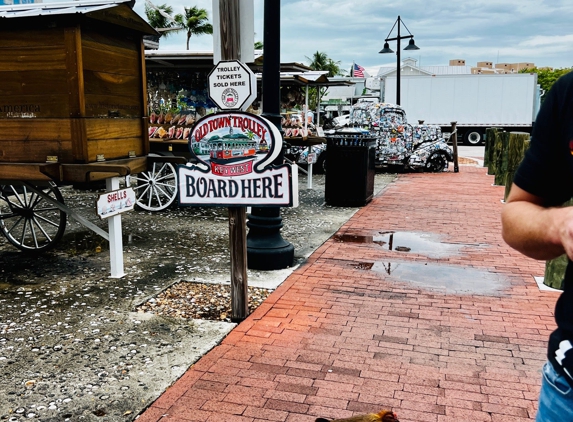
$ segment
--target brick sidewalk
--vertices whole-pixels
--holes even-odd
[[[547,338],[554,325],[552,315],[557,292],[540,292],[532,276],[543,276],[544,263],[527,259],[509,248],[500,237],[500,214],[504,187],[492,186],[493,180],[482,167],[460,166],[460,173],[404,174],[357,213],[298,269],[252,314],[198,362],[139,417],[138,422],[209,421],[314,421],[315,417],[341,418],[391,407],[402,421],[524,421],[534,419]],[[458,294],[437,276],[434,289],[393,277],[389,262],[433,267],[463,269],[468,278],[479,271],[502,281],[502,290],[478,294]],[[441,241],[460,250],[438,259],[422,253],[392,251],[369,238],[385,231],[431,233],[442,236]],[[487,280],[471,280],[471,286],[487,285]]]

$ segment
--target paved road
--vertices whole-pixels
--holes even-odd
[[[461,145],[463,146],[458,146],[458,152],[460,156],[469,157],[483,157],[485,149],[485,146],[465,146]]]
[[[458,154],[460,157],[477,158],[483,159],[485,148],[484,146],[465,146],[461,145],[463,146],[458,146]]]

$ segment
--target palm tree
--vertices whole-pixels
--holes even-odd
[[[317,51],[313,54],[312,58],[306,57],[310,62],[309,67],[314,70],[328,71],[327,77],[330,77],[342,75],[340,69],[340,61],[335,61],[328,57],[327,53]]]
[[[172,17],[173,10],[171,6],[164,4],[154,7],[146,3],[145,8],[145,13],[147,17],[148,23],[162,35],[167,36],[169,35],[169,32],[174,31],[180,30],[175,27],[176,23]]]
[[[327,77],[340,76],[342,75],[340,68],[340,61],[335,62],[335,61],[328,57],[326,53],[317,51],[313,54],[312,58],[306,57],[310,62],[309,67],[314,70],[321,71],[328,71]],[[328,88],[309,87],[309,102],[311,109],[315,108],[321,102],[322,98],[326,93]]]
[[[312,58],[307,56],[304,56],[310,61],[309,66],[314,70],[325,70],[323,69],[326,65],[328,57],[326,53],[317,51],[313,54]]]
[[[213,26],[208,21],[207,13],[206,9],[200,9],[195,6],[190,8],[184,7],[185,15],[177,14],[175,17],[175,21],[187,32],[187,41],[186,45],[188,51],[189,49],[189,41],[192,35],[213,34]]]

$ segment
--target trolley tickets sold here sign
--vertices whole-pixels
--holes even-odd
[[[197,159],[197,163],[178,167],[178,199],[180,205],[268,206],[298,206],[298,167],[285,164],[271,167],[271,164],[281,152],[282,138],[277,127],[265,118],[244,112],[226,112],[208,115],[197,122],[190,136],[189,147]]]
[[[250,106],[257,96],[256,90],[257,86],[255,74],[244,64],[238,61],[220,61],[208,75],[209,89],[209,96],[218,107],[223,110],[245,110]]]

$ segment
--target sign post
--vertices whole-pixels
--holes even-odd
[[[118,211],[117,213],[110,213],[108,220],[110,256],[111,276],[113,278],[120,278],[124,276],[123,250],[122,231],[121,215]],[[108,192],[120,189],[119,188],[119,177],[106,178],[106,188]]]
[[[189,137],[189,149],[197,160],[195,164],[178,166],[178,205],[228,205],[231,261],[231,320],[239,322],[248,316],[246,206],[267,207],[298,206],[298,194],[297,167],[275,162],[282,156],[282,137],[279,126],[263,117],[244,112],[257,97],[255,75],[247,66],[240,62],[241,38],[239,25],[243,20],[239,19],[241,6],[252,2],[235,0],[212,0],[218,7],[220,28],[216,28],[220,34],[221,60],[208,76],[209,96],[223,112],[208,115],[197,121]],[[252,33],[254,28],[246,28]]]
[[[231,272],[231,320],[240,321],[246,318],[248,314],[248,289],[246,243],[246,207],[229,207],[229,225]],[[220,38],[215,36],[215,40],[219,39],[219,45],[221,49],[219,57],[223,60],[238,60],[242,49],[241,42],[241,19],[237,20],[237,16],[241,17],[241,8],[238,0],[213,0],[218,6],[220,24],[219,29]],[[227,99],[235,96],[231,95],[225,100],[221,91],[221,97],[214,103],[219,104],[219,99],[227,109],[232,109],[235,98],[230,101]],[[211,83],[209,89],[209,94],[212,98],[217,96],[215,93],[211,94]],[[236,98],[237,105],[242,98]],[[233,94],[233,90],[227,90],[228,93]],[[214,52],[214,57],[219,53]],[[219,64],[215,67],[219,69]],[[218,75],[214,75],[216,80]],[[237,94],[243,91],[239,90]]]
[[[189,139],[190,150],[200,161],[192,167],[178,166],[179,194],[179,204],[195,205],[206,201],[216,205],[228,204],[231,265],[231,319],[236,322],[245,319],[248,314],[246,207],[237,197],[260,192],[257,178],[251,178],[254,170],[266,161],[262,157],[268,155],[269,140],[272,146],[272,131],[265,129],[265,122],[250,119],[246,114],[208,116],[198,121]],[[246,37],[242,40],[241,33],[254,34],[254,12],[251,1],[227,0],[213,0],[213,9],[218,15],[214,20],[219,23],[214,35],[214,58],[221,59],[209,75],[209,95],[222,111],[245,111],[256,98],[256,77],[248,67],[240,62],[242,50],[252,51],[253,42]]]

